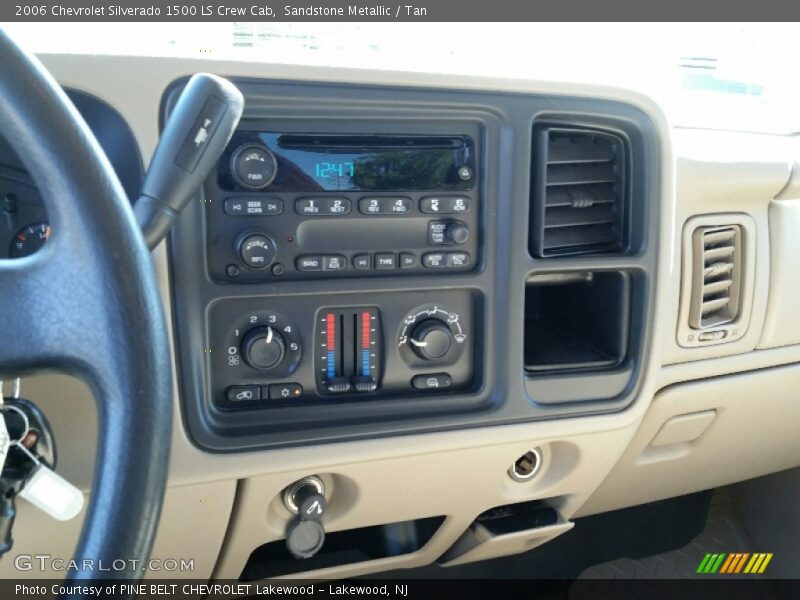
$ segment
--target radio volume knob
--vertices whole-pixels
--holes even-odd
[[[414,328],[410,341],[412,347],[417,355],[426,360],[433,361],[443,358],[450,350],[452,345],[452,334],[447,324],[440,320],[432,318],[424,320]]]
[[[285,342],[281,335],[271,327],[259,327],[248,332],[243,339],[241,347],[242,354],[249,365],[254,368],[264,370],[272,368],[281,362],[285,354]]]
[[[277,161],[272,152],[261,144],[247,144],[236,149],[232,155],[230,167],[233,176],[236,182],[243,187],[250,189],[262,189],[271,184],[277,174]]]

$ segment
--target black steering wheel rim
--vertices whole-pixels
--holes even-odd
[[[13,148],[39,189],[46,206],[53,233],[47,244],[37,253],[19,260],[0,260],[0,375],[23,374],[50,368],[76,375],[87,381],[97,402],[99,427],[96,462],[89,503],[74,558],[81,569],[69,572],[68,580],[111,578],[139,580],[150,554],[164,496],[168,468],[172,412],[171,367],[166,326],[151,259],[123,189],[98,143],[66,95],[38,60],[19,49],[4,31],[0,31],[0,133]]]

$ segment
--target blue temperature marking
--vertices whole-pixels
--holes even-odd
[[[362,376],[370,376],[370,357],[368,349],[362,349]]]
[[[330,350],[327,354],[327,373],[328,379],[333,379],[335,376],[335,356],[334,351]]]

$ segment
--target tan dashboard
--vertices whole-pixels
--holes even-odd
[[[161,98],[171,82],[200,70],[233,77],[547,94],[622,101],[647,113],[657,131],[660,176],[657,263],[651,343],[638,395],[628,408],[606,414],[236,453],[212,453],[199,449],[188,436],[177,384],[169,486],[153,555],[195,559],[194,578],[239,579],[255,549],[282,539],[290,516],[281,496],[285,487],[304,476],[317,475],[326,485],[329,507],[323,522],[329,534],[402,522],[418,528],[421,543],[402,552],[316,570],[291,567],[276,575],[342,577],[433,563],[456,564],[529,550],[570,529],[573,518],[709,488],[800,465],[799,415],[795,391],[800,372],[800,319],[797,315],[800,256],[796,232],[800,221],[800,192],[796,170],[800,145],[791,137],[673,127],[656,102],[633,91],[522,80],[503,80],[241,63],[126,57],[45,55],[40,58],[61,84],[93,95],[113,106],[130,125],[146,162],[157,142]],[[692,262],[694,223],[713,228],[735,227],[741,237],[739,310],[725,330],[725,342],[696,346],[688,343],[687,326],[693,291]],[[93,401],[84,384],[57,374],[24,380],[24,392],[44,408],[58,436],[61,470],[89,492],[97,427]],[[79,520],[64,524],[51,521],[21,505],[15,535],[15,553],[41,553],[45,538],[50,554],[70,556],[79,531]],[[476,517],[491,508],[543,499],[559,514],[555,524],[497,534],[475,523]],[[536,447],[542,466],[531,480],[515,481],[507,472],[516,459]],[[167,314],[174,315],[166,247],[164,243],[153,253]],[[14,577],[12,561],[1,562],[0,576]]]

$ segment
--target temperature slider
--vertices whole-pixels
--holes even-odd
[[[317,371],[317,383],[321,392],[336,394],[351,392],[361,393],[375,391],[379,386],[383,360],[380,336],[380,323],[378,308],[348,308],[346,309],[326,309],[320,312],[317,344],[319,349]]]

